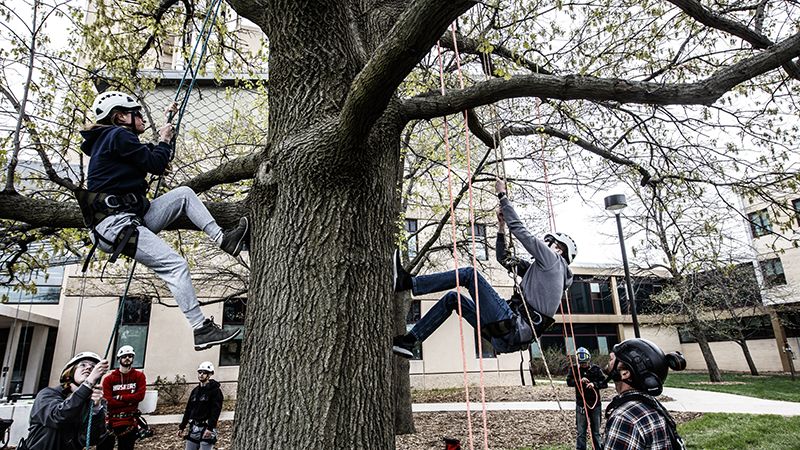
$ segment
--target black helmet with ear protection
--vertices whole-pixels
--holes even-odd
[[[669,367],[674,365],[675,370],[682,370],[685,366],[685,361],[679,353],[670,355],[670,361],[661,349],[648,340],[637,338],[626,340],[614,346],[613,352],[617,360],[626,364],[631,372],[631,378],[627,382],[634,387],[653,396],[659,396],[663,389],[663,383],[667,376]]]

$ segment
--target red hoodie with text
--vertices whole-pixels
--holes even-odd
[[[125,425],[129,426],[136,423],[135,417],[115,418],[114,416],[120,413],[136,411],[139,403],[144,399],[146,391],[146,379],[144,374],[132,368],[127,374],[123,374],[119,369],[115,370],[104,378],[103,383],[103,396],[107,400],[108,420],[110,426],[117,427]]]

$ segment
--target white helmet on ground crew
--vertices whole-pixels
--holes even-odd
[[[567,247],[567,253],[568,254],[564,255],[569,265],[577,255],[577,247],[574,240],[569,236],[563,233],[559,232],[554,233],[549,233],[544,236],[544,240],[547,241],[548,237],[550,237],[563,244]]]
[[[125,345],[125,346],[120,347],[116,355],[117,359],[125,355],[131,355],[135,356],[135,353],[133,347],[129,345]]]
[[[206,371],[211,373],[212,375],[214,372],[214,366],[211,362],[207,361],[201,363],[198,368],[198,372],[201,371]]]
[[[99,122],[108,116],[112,109],[116,107],[130,109],[141,108],[141,105],[131,96],[122,92],[116,91],[108,91],[98,94],[93,102],[91,110],[94,116],[95,122]]]

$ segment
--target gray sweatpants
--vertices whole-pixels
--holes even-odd
[[[190,187],[179,187],[154,199],[144,218],[146,226],[138,226],[139,235],[135,260],[154,271],[168,286],[179,307],[191,324],[196,324],[205,318],[200,308],[192,282],[188,262],[156,235],[181,215],[185,213],[192,223],[213,239],[221,229]],[[119,232],[133,220],[134,214],[119,214],[105,218],[95,229],[101,236],[113,242]],[[98,249],[106,253],[113,253],[111,246],[101,241],[98,245]]]

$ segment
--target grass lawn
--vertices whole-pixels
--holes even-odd
[[[685,423],[678,427],[679,434],[686,440],[688,449],[700,450],[800,450],[800,417],[786,417],[774,415],[755,415],[708,413],[700,419]]]
[[[707,373],[670,372],[665,383],[666,387],[671,387],[721,392],[767,399],[800,402],[800,376],[793,382],[790,375],[768,375],[756,377],[741,373],[723,373],[723,379],[725,383],[735,383],[731,384],[708,383],[709,378]]]

